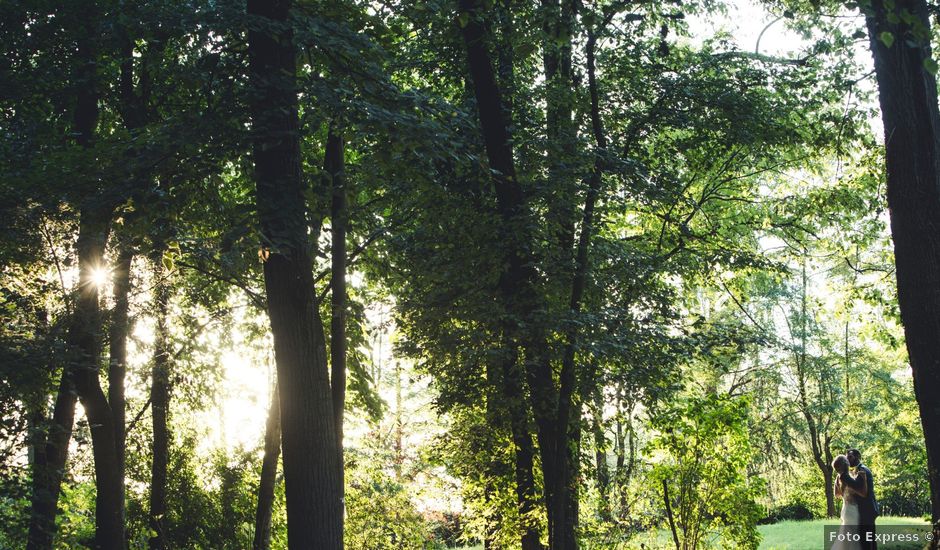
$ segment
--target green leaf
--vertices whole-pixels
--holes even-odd
[[[468,12],[463,12],[458,15],[458,23],[461,28],[462,28],[466,27],[469,22],[469,20],[470,16]]]
[[[536,51],[537,47],[535,44],[528,42],[523,42],[515,47],[515,55],[520,58],[525,58],[527,57]]]
[[[930,57],[928,57],[923,60],[923,65],[926,70],[932,75],[936,76],[938,69],[938,65],[937,61]]]
[[[895,40],[894,34],[888,31],[884,31],[878,34],[878,38],[887,48],[891,48]]]

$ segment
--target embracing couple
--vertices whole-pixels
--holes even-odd
[[[836,477],[834,488],[835,496],[843,498],[840,533],[848,536],[831,548],[841,550],[873,550],[878,547],[874,539],[875,531],[875,519],[878,514],[878,508],[875,498],[872,472],[861,461],[861,453],[856,449],[848,449],[846,453],[835,458],[832,464]]]

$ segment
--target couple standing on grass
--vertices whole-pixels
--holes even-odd
[[[832,466],[837,475],[834,488],[835,496],[843,499],[841,516],[840,539],[832,548],[836,550],[875,550],[878,546],[874,539],[875,531],[875,519],[878,514],[878,506],[875,498],[872,472],[861,461],[861,453],[856,449],[848,449],[844,455],[840,455],[834,459]]]

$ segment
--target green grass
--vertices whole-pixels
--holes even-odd
[[[809,521],[786,521],[775,524],[758,526],[758,529],[762,537],[761,550],[814,550],[823,548],[824,526],[839,522],[831,520],[813,520]],[[613,550],[629,550],[642,548],[643,544],[648,549],[669,549],[674,548],[670,531],[661,530],[639,535],[626,544],[607,546],[590,546],[590,548],[609,548]],[[914,525],[923,526],[923,533],[929,528],[929,523],[920,518],[890,517],[879,517],[876,525]],[[921,550],[923,545],[902,544],[879,544],[879,550]],[[711,548],[731,548],[732,546],[723,545],[716,536],[708,541]]]
[[[758,529],[762,536],[761,550],[814,550],[823,549],[824,525],[838,523],[832,520],[812,520],[808,521],[786,521],[775,524],[758,526]],[[586,543],[583,547],[587,550],[631,550],[643,548],[650,550],[666,550],[674,548],[671,533],[665,529],[646,533],[633,538],[629,543]],[[894,517],[878,517],[877,525],[912,525],[923,526],[922,532],[928,531],[929,523],[920,518]],[[923,545],[901,544],[879,544],[879,550],[921,550]],[[734,548],[723,544],[714,536],[709,542],[709,548]],[[468,547],[468,550],[483,549],[479,547]]]
[[[823,547],[824,525],[833,524],[833,520],[813,520],[811,521],[788,521],[759,527],[762,537],[761,549],[772,550],[809,550]],[[923,533],[929,528],[929,523],[920,518],[891,517],[887,516],[878,518],[877,525],[914,525],[923,526]],[[879,550],[919,550],[924,546],[908,543],[898,543],[894,544],[879,544]]]

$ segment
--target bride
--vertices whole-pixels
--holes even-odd
[[[843,499],[838,541],[832,546],[832,550],[862,550],[862,545],[859,541],[860,529],[859,531],[860,517],[858,502],[859,495],[855,490],[842,483],[840,474],[848,471],[849,465],[846,455],[839,455],[834,459],[832,466],[836,473],[836,479],[834,489],[835,496]]]

